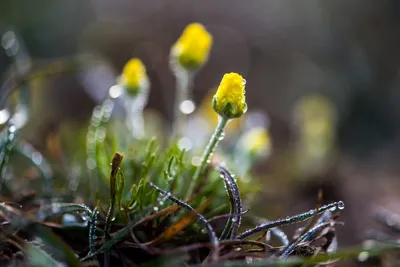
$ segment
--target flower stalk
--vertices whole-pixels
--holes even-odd
[[[177,85],[176,89],[174,123],[173,131],[175,136],[178,137],[184,135],[187,122],[187,116],[194,111],[194,106],[191,95],[192,91],[192,86],[194,77],[198,70],[207,62],[212,44],[212,35],[206,30],[204,26],[198,23],[192,23],[187,26],[180,37],[172,47],[170,54],[170,67],[176,78]],[[185,103],[190,105],[190,107],[185,107]]]
[[[144,129],[144,125],[143,110],[147,103],[148,94],[143,92],[139,95],[135,97],[127,97],[124,101],[124,106],[126,114],[125,120],[125,124],[131,132],[132,137],[139,139],[143,138],[145,133]]]
[[[131,132],[132,137],[139,139],[144,138],[144,127],[143,110],[147,104],[148,99],[150,82],[149,81],[146,73],[146,69],[141,60],[137,58],[133,58],[127,62],[123,69],[121,76],[119,78],[118,85],[124,89],[124,106],[126,114],[125,124]]]
[[[186,129],[186,123],[188,115],[194,111],[194,108],[187,108],[183,105],[186,103],[191,103],[194,105],[192,100],[192,96],[194,73],[192,72],[181,70],[176,70],[175,72],[177,85],[176,89],[175,104],[174,124],[173,128],[176,136],[181,136],[185,133]]]
[[[245,81],[242,76],[236,73],[229,73],[224,75],[215,95],[214,94],[212,105],[215,111],[219,116],[218,124],[213,135],[211,137],[202,155],[199,166],[197,168],[189,187],[188,196],[194,192],[199,182],[200,178],[204,173],[207,167],[210,162],[218,143],[223,137],[223,132],[225,127],[230,120],[239,117],[247,111],[247,105],[245,101]]]
[[[194,175],[188,191],[189,193],[193,193],[195,189],[199,182],[200,178],[204,173],[208,165],[209,164],[214,153],[214,151],[217,146],[219,141],[223,139],[223,131],[229,120],[229,119],[219,116],[218,124],[205,149],[202,156],[200,161],[200,165],[197,168]]]
[[[237,167],[237,171],[243,178],[250,169],[253,164],[257,161],[261,159],[266,159],[272,152],[272,143],[271,139],[270,134],[267,128],[261,127],[254,127],[243,134],[238,141],[234,149],[233,157]]]

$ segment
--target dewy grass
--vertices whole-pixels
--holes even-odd
[[[214,97],[207,100],[220,120],[214,132],[205,146],[200,158],[196,149],[184,151],[175,140],[177,131],[185,139],[184,125],[190,118],[189,112],[181,122],[173,124],[178,128],[162,132],[163,139],[155,139],[156,132],[146,132],[147,126],[160,130],[157,125],[142,125],[150,84],[145,65],[135,57],[126,66],[109,91],[109,96],[94,109],[85,131],[69,129],[56,137],[61,140],[53,149],[59,157],[45,151],[38,151],[14,130],[12,122],[7,122],[2,131],[0,147],[0,170],[2,183],[12,185],[3,197],[0,206],[2,249],[5,258],[14,259],[21,254],[21,264],[45,262],[51,265],[83,266],[87,265],[114,266],[152,264],[164,265],[166,257],[171,264],[221,266],[228,263],[242,265],[248,262],[285,266],[283,261],[320,263],[341,256],[330,252],[334,251],[329,241],[335,239],[335,221],[344,208],[343,202],[339,201],[293,216],[274,221],[264,220],[254,227],[241,222],[254,215],[248,197],[260,188],[257,180],[252,177],[234,177],[232,173],[244,174],[265,151],[270,151],[271,140],[266,134],[251,146],[249,141],[240,143],[252,153],[246,153],[226,146],[225,142],[220,142],[219,151],[215,148],[223,138],[226,125],[237,118],[246,119],[243,115],[247,110],[245,94],[245,79],[239,74],[229,72],[223,76]],[[177,71],[184,71],[186,78],[179,81],[178,104],[170,105],[179,113],[179,100],[189,100],[194,74],[207,63],[213,40],[212,35],[200,23],[190,25],[172,47],[170,56],[172,70],[179,80]],[[35,79],[87,68],[94,62],[93,58],[80,56],[70,59],[62,59],[43,64],[32,63],[31,70],[8,77],[0,92],[0,103],[3,108],[9,94]],[[37,175],[45,178],[38,188],[34,186],[17,172],[27,167],[11,157],[12,152],[22,151],[21,156],[32,163]],[[299,238],[289,239],[284,230],[275,227],[299,223],[311,218],[315,219],[310,227],[304,229]],[[270,229],[283,246],[274,247],[268,238],[256,240],[253,235],[263,235]],[[59,189],[71,179],[80,180],[79,186],[71,192]],[[114,107],[119,102],[125,104],[126,117],[113,116]],[[246,157],[245,171],[237,171],[237,157],[236,152]],[[300,259],[291,256],[299,254],[305,246],[316,253]],[[30,195],[12,191],[16,188],[27,188],[35,192]],[[225,136],[234,145],[233,134]],[[325,216],[323,211],[329,211],[332,216]]]

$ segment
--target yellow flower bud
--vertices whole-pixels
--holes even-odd
[[[202,101],[198,108],[196,110],[197,117],[198,116],[209,125],[211,129],[213,129],[217,126],[218,122],[218,119],[219,115],[218,115],[210,104],[210,100],[212,100],[214,95],[217,88],[212,88],[207,94]],[[240,128],[243,123],[246,119],[244,115],[238,119],[230,122],[230,123],[226,125],[225,129],[225,133],[231,135],[240,131]]]
[[[245,133],[241,140],[241,144],[245,150],[249,151],[252,154],[260,156],[263,155],[267,155],[270,153],[271,147],[271,139],[268,130],[262,127],[256,127],[252,129]]]
[[[304,97],[300,99],[295,108],[295,121],[298,125],[300,134],[302,135],[302,138],[308,138],[312,140],[319,137],[328,138],[332,137],[334,133],[335,124],[336,116],[336,112],[333,104],[326,98],[322,96],[318,95],[310,95]]]
[[[245,81],[242,76],[236,73],[229,73],[224,75],[213,99],[213,107],[216,112],[223,117],[230,119],[240,117],[247,109],[247,105],[245,101]]]
[[[187,26],[180,37],[177,41],[172,48],[172,54],[177,60],[180,66],[188,70],[195,70],[199,68],[204,65],[208,58],[213,40],[212,36],[205,28],[202,24],[196,23],[192,23]]]
[[[297,164],[301,172],[305,172],[308,175],[319,173],[326,167],[331,155],[334,150],[336,118],[337,114],[334,104],[326,97],[319,95],[308,95],[301,98],[296,104],[294,112],[294,120],[298,136],[298,141],[296,150]]]
[[[127,62],[123,69],[120,79],[119,83],[126,91],[130,95],[137,95],[137,93],[146,88],[148,83],[148,77],[147,79],[146,69],[141,60],[137,58],[133,58]]]

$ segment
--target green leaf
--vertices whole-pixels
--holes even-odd
[[[25,246],[28,259],[30,263],[31,264],[36,267],[59,267],[64,266],[63,264],[59,263],[53,259],[44,251],[38,246],[32,244],[28,242],[27,242]]]

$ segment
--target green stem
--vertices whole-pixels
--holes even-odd
[[[130,131],[131,131],[132,137],[139,139],[143,138],[145,135],[144,128],[143,110],[147,104],[148,98],[148,87],[144,87],[141,92],[140,92],[135,96],[126,96],[124,104],[126,113],[126,117],[125,122]]]
[[[193,79],[194,75],[190,72],[182,70],[178,70],[176,74],[176,81],[177,83],[176,92],[174,116],[174,125],[173,130],[176,137],[181,137],[184,133],[187,122],[187,114],[181,111],[180,106],[183,101],[192,99],[191,93],[192,89]]]
[[[131,126],[132,136],[138,139],[139,139],[143,138],[145,134],[144,131],[144,123],[143,114],[142,110],[133,110],[131,116]]]
[[[229,120],[230,119],[226,118],[220,116],[218,122],[218,124],[213,135],[211,137],[207,146],[202,155],[200,163],[196,170],[188,190],[188,197],[193,193],[196,187],[199,183],[199,179],[204,173],[207,167],[208,166],[213,155],[213,153],[218,143],[222,136],[223,132],[223,131]]]

